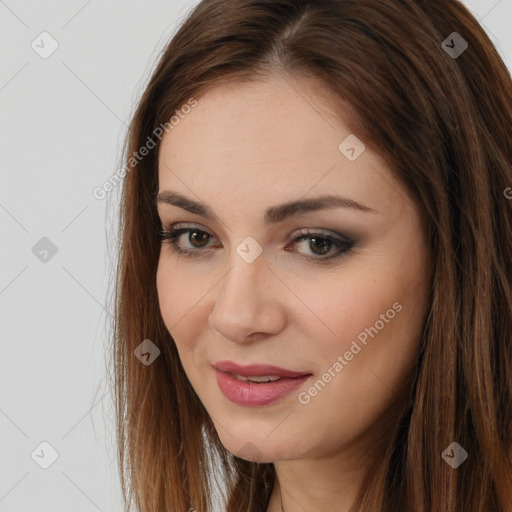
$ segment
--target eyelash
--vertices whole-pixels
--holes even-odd
[[[339,248],[332,254],[327,256],[323,255],[317,256],[308,256],[300,255],[305,259],[321,263],[328,262],[342,256],[349,251],[350,251],[355,242],[340,234],[333,236],[317,232],[311,231],[307,227],[297,231],[301,234],[291,240],[293,244],[308,239],[318,239],[328,241]],[[192,227],[174,228],[170,226],[159,230],[158,234],[160,241],[169,244],[171,249],[178,254],[187,257],[200,257],[207,251],[212,247],[193,249],[182,249],[177,242],[179,238],[182,234],[194,232],[207,235],[212,238],[214,237],[206,231]]]

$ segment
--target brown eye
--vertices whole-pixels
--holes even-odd
[[[189,232],[188,240],[195,246],[201,248],[203,248],[207,243],[210,236],[205,232],[197,230],[188,230]]]
[[[319,261],[319,262],[329,260],[340,256],[344,253],[351,249],[355,242],[352,240],[340,234],[326,234],[319,232],[314,232],[307,229],[302,229],[297,232],[301,235],[293,239],[293,244],[301,244],[306,249],[306,253],[309,251],[314,256],[309,256],[302,251],[298,251],[306,258]]]
[[[166,228],[159,231],[159,238],[161,242],[169,244],[172,250],[176,251],[178,254],[192,257],[202,255],[200,254],[205,252],[201,249],[208,249],[211,247],[206,245],[212,237],[208,232],[194,228],[180,228],[176,229]],[[189,234],[184,243],[183,239],[185,234]]]
[[[326,238],[314,237],[316,238],[310,238],[310,242],[309,245],[314,253],[320,255],[324,255],[328,253],[333,244],[334,243]]]

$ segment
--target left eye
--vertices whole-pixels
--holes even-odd
[[[335,236],[318,232],[313,232],[307,229],[299,230],[300,236],[293,238],[293,243],[301,243],[306,242],[306,246],[312,251],[314,255],[321,256],[331,253],[330,257],[335,257],[349,250],[353,245],[353,241],[343,236],[338,234]],[[332,255],[331,248],[336,248],[335,252]]]
[[[325,260],[339,256],[351,249],[355,242],[340,234],[333,235],[312,231],[308,229],[301,229],[295,233],[299,235],[292,239],[292,244],[305,244],[312,252],[313,256],[303,255],[308,259],[320,259]],[[214,237],[207,232],[194,228],[178,228],[176,229],[164,229],[159,231],[159,237],[161,241],[170,244],[171,249],[179,254],[192,257],[199,256],[204,253],[203,249],[210,250],[213,246],[208,246],[208,242]],[[183,245],[181,240],[184,234],[187,234],[186,240],[190,245],[187,247]],[[288,247],[284,250],[290,251]],[[334,254],[331,250],[335,248]]]

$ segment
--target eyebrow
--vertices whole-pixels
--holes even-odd
[[[340,207],[347,208],[370,213],[378,213],[376,210],[345,197],[334,195],[325,195],[314,198],[302,199],[288,202],[278,205],[270,207],[265,211],[264,220],[265,224],[276,224],[290,217],[309,212]],[[167,190],[159,193],[156,199],[157,204],[167,204],[179,207],[191,213],[213,220],[217,217],[209,206],[203,203],[193,200],[173,191]]]

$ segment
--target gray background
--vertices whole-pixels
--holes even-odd
[[[113,309],[106,301],[108,283],[112,278],[119,186],[102,201],[92,195],[93,188],[100,186],[119,168],[121,145],[133,109],[157,60],[158,54],[195,1],[185,0],[134,2],[84,0],[39,2],[16,0],[0,1],[0,176],[0,224],[2,232],[0,279],[0,306],[2,337],[0,363],[0,512],[102,512],[122,510],[115,446],[113,409],[106,372],[107,323]],[[486,29],[510,69],[512,65],[512,0],[470,0],[465,2]],[[47,59],[40,56],[51,49],[52,39],[39,35],[46,30],[59,46]],[[59,455],[46,470],[40,466],[52,462],[52,451],[41,442],[48,442]]]

